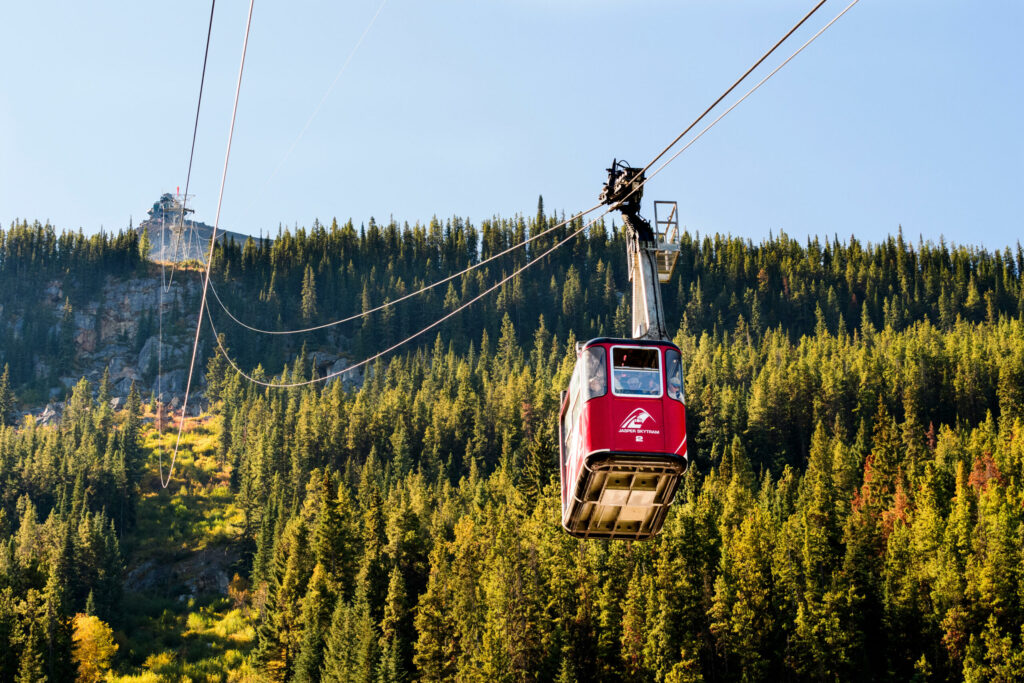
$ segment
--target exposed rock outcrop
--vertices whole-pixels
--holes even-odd
[[[144,397],[158,393],[166,403],[182,397],[188,380],[187,371],[191,356],[201,284],[193,274],[179,274],[161,298],[162,283],[159,276],[118,279],[109,276],[93,299],[72,310],[70,333],[76,349],[70,366],[58,377],[54,378],[55,359],[41,354],[35,366],[35,376],[40,383],[50,378],[51,385],[42,393],[49,401],[47,405],[26,406],[38,421],[49,422],[59,418],[59,403],[83,375],[96,385],[108,367],[113,397],[127,397],[133,382]],[[337,353],[317,349],[307,356],[318,377],[335,374],[349,367],[351,361]],[[193,398],[189,401],[189,414],[206,405],[198,398],[203,390],[205,361],[210,351],[208,334],[200,348],[200,359],[192,381]],[[45,300],[57,320],[62,319],[65,304],[64,287],[60,281],[50,281],[45,289]],[[328,381],[341,381],[346,388],[359,387],[364,379],[363,367]],[[16,332],[22,320],[0,321]],[[162,342],[159,334],[159,312],[161,304],[164,316]],[[55,336],[62,335],[59,322],[50,332]]]

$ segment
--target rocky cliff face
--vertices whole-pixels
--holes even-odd
[[[73,311],[74,373],[59,378],[59,385],[50,388],[50,398],[58,398],[82,376],[94,381],[101,377],[104,369],[109,367],[115,396],[126,396],[133,381],[144,394],[156,389],[159,381],[162,391],[172,394],[183,391],[185,370],[190,354],[192,338],[186,330],[194,330],[196,311],[188,303],[198,299],[200,286],[195,278],[178,277],[161,299],[161,278],[146,277],[123,280],[107,278],[102,288],[93,299]],[[60,319],[65,300],[61,281],[51,281],[46,290],[46,301],[54,310],[54,316]],[[36,376],[41,379],[50,374],[45,359],[37,363]],[[163,343],[160,342],[159,315],[162,306],[164,317]]]
[[[157,392],[166,403],[179,403],[186,386],[202,284],[194,273],[179,272],[163,295],[161,276],[126,279],[107,278],[95,297],[73,311],[73,331],[74,347],[73,372],[54,378],[51,369],[52,360],[42,355],[36,362],[35,372],[38,382],[50,382],[47,392],[51,406],[24,406],[40,416],[60,412],[60,402],[83,375],[95,384],[100,380],[105,369],[109,368],[114,397],[127,397],[133,382],[144,397]],[[201,408],[206,360],[213,351],[210,331],[207,325],[201,338],[190,407]],[[343,369],[349,365],[349,360],[330,350],[319,350],[309,356],[320,376]],[[44,305],[51,307],[55,319],[60,320],[66,300],[60,280],[47,283],[43,298]],[[359,386],[363,375],[357,371],[344,378],[345,384]],[[159,312],[163,308],[162,335]],[[16,327],[19,320],[6,321]],[[60,335],[57,328],[50,333]]]

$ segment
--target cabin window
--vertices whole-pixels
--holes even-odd
[[[584,380],[583,387],[584,401],[605,395],[607,391],[607,375],[605,357],[605,349],[601,347],[592,347],[585,350],[583,354],[583,374]]]
[[[567,444],[566,449],[566,454],[571,454],[576,440],[577,425],[577,421],[579,414],[579,410],[582,400],[580,395],[581,385],[581,364],[577,363],[570,382],[569,395],[569,403],[566,415],[567,423],[566,440]]]
[[[564,463],[568,463],[573,454],[571,448],[574,442],[573,435],[575,432],[575,426],[570,423],[571,414],[567,411],[563,418],[561,425],[561,429],[563,442],[563,453]]]
[[[669,397],[683,403],[684,399],[682,366],[680,352],[670,349],[665,351],[666,367],[666,392]]]
[[[579,390],[580,376],[580,368],[578,363],[571,377],[569,388],[569,396],[571,401],[575,401]]]
[[[613,394],[619,396],[631,396],[658,397],[662,395],[662,379],[660,363],[660,351],[656,348],[630,347],[612,347],[613,378]]]

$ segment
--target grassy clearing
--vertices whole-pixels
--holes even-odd
[[[149,467],[141,483],[144,494],[139,510],[138,527],[130,540],[132,544],[128,549],[135,562],[157,555],[161,560],[168,551],[193,552],[209,546],[230,543],[240,535],[244,519],[242,513],[233,503],[233,495],[230,490],[230,467],[217,458],[217,431],[220,426],[220,417],[212,418],[189,418],[186,422],[171,481],[165,490],[160,486],[160,461],[162,456],[164,478],[168,476],[177,433],[176,429],[168,428],[163,434],[149,428],[145,436],[145,446],[150,452]]]
[[[255,642],[255,630],[248,608],[222,595],[193,595],[190,589],[193,567],[210,561],[238,557],[234,545],[242,532],[243,514],[234,504],[229,485],[230,467],[216,458],[219,418],[204,417],[187,419],[172,480],[166,490],[160,486],[159,458],[162,451],[165,478],[177,436],[176,423],[160,433],[151,425],[145,433],[145,447],[150,451],[149,466],[141,483],[143,491],[136,530],[123,542],[130,571],[151,571],[163,579],[126,595],[123,628],[117,635],[120,643],[118,674],[108,679],[119,683],[160,681],[253,682],[264,680],[248,659]],[[216,571],[236,572],[238,566],[217,567]]]
[[[258,671],[248,660],[248,655],[255,643],[255,629],[244,610],[235,606],[229,599],[218,596],[190,600],[184,603],[150,601],[136,616],[136,628],[124,644],[131,650],[137,662],[124,668],[122,675],[110,678],[116,682],[143,681],[205,681],[216,682],[247,681],[254,682],[263,680]]]

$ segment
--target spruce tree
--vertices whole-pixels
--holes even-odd
[[[15,403],[14,393],[10,385],[10,380],[9,365],[5,363],[3,373],[0,377],[0,426],[14,424],[13,420]]]
[[[139,229],[138,252],[139,258],[144,261],[149,261],[152,249],[152,241],[148,230],[145,226],[141,226]],[[161,254],[159,258],[163,259],[165,255]]]
[[[406,631],[409,620],[405,583],[397,566],[392,569],[380,629],[380,643],[381,661],[376,683],[404,683],[408,678],[408,668],[411,663],[410,645]]]
[[[25,633],[20,639],[21,643],[21,653],[18,664],[16,683],[46,683],[51,680],[46,674],[44,654],[45,644],[41,635],[42,628],[31,612],[27,618],[28,623],[23,626]]]
[[[322,667],[322,681],[352,681],[357,680],[357,662],[354,635],[353,610],[347,601],[339,598],[332,615],[330,629],[326,638],[324,660]]]
[[[310,264],[306,264],[301,291],[301,314],[304,322],[311,322],[318,312],[317,301],[317,293],[314,273]]]
[[[314,568],[307,592],[302,601],[301,621],[303,628],[298,654],[296,658],[294,683],[318,683],[321,679],[321,668],[324,662],[325,642],[329,634],[331,624],[334,595],[329,586],[323,566],[318,563]]]
[[[97,429],[101,435],[106,436],[110,433],[113,417],[113,412],[110,403],[112,395],[112,390],[110,380],[109,364],[105,369],[97,390],[97,401],[95,419],[95,424]]]
[[[0,590],[0,680],[14,680],[17,674],[19,661],[18,650],[18,634],[22,622],[17,611],[17,603],[12,589],[8,586]],[[9,544],[3,542],[0,546],[0,573],[8,574],[13,563]],[[0,538],[6,537],[0,528]]]

